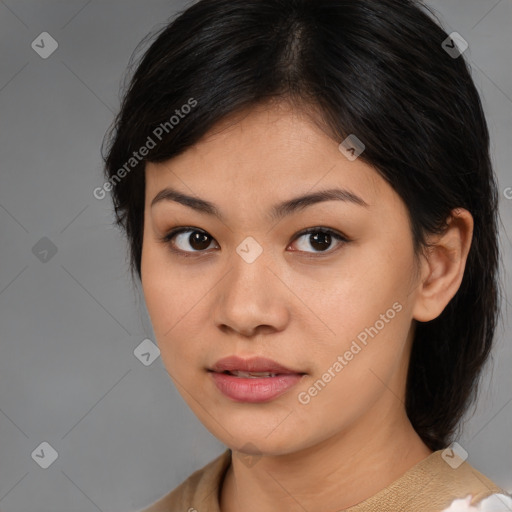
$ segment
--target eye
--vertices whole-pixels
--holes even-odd
[[[169,245],[172,252],[187,256],[196,253],[204,253],[215,239],[206,232],[198,228],[192,227],[180,227],[172,230],[163,236],[160,241]],[[338,242],[338,247],[350,241],[347,237],[329,228],[313,227],[299,233],[294,236],[293,240],[304,238],[304,240],[300,243],[298,251],[294,250],[292,252],[308,252],[308,245],[316,249],[313,254],[334,252],[335,249],[331,251],[326,251],[332,243],[333,239]]]
[[[304,238],[304,240],[298,244],[299,248],[299,251],[306,252],[311,252],[307,250],[308,246],[316,249],[312,254],[319,253],[333,252],[337,249],[326,251],[332,243],[333,239],[337,241],[338,248],[345,243],[349,242],[348,238],[335,231],[328,228],[314,227],[301,232],[295,236],[294,240]]]
[[[173,252],[180,253],[187,253],[202,252],[209,247],[209,246],[214,239],[206,232],[197,228],[191,227],[180,227],[172,230],[161,238],[161,242],[168,244]],[[193,248],[190,251],[187,246]],[[179,248],[175,249],[176,245]],[[188,253],[183,255],[188,256]]]

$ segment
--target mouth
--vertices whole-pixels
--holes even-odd
[[[233,372],[229,371],[219,372],[210,371],[211,378],[217,389],[226,397],[235,402],[257,403],[270,401],[278,397],[298,384],[306,374],[299,373],[276,374],[268,372]]]
[[[274,377],[282,375],[304,375],[307,373],[301,371],[289,368],[271,359],[260,357],[254,357],[245,359],[237,356],[230,356],[219,360],[211,367],[206,370],[217,373],[233,375],[242,378],[263,378]]]
[[[267,378],[280,376],[287,375],[305,375],[305,373],[277,373],[268,371],[258,372],[236,371],[238,370],[232,371],[215,372],[212,370],[207,370],[211,372],[219,373],[227,375],[231,375],[240,378]]]
[[[260,357],[245,359],[236,356],[221,359],[207,370],[211,375],[214,383],[219,391],[228,398],[236,402],[245,402],[252,403],[267,402],[276,398],[298,384],[307,373],[288,368],[275,361]]]

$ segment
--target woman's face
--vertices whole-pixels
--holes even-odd
[[[369,439],[372,430],[404,417],[404,393],[414,313],[416,274],[411,232],[405,204],[381,176],[359,158],[351,162],[334,142],[302,115],[284,104],[278,107],[253,109],[243,118],[221,123],[202,141],[169,162],[146,165],[145,217],[141,270],[144,296],[164,365],[187,404],[212,434],[231,448],[277,455],[311,447],[341,434]],[[212,368],[219,359],[234,355],[245,359],[260,355],[302,374],[287,391],[268,399],[246,390],[245,399],[229,397],[218,389]],[[296,198],[329,190],[347,191],[363,201],[334,199],[292,203]],[[164,188],[212,204],[219,217],[197,202],[196,208],[169,197],[151,203]],[[177,226],[189,229],[165,242],[160,240]],[[309,228],[315,228],[311,234],[300,234]],[[275,209],[285,202],[289,207]]]

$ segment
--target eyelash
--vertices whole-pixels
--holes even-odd
[[[310,234],[316,234],[320,233],[329,235],[339,242],[338,247],[332,250],[313,252],[313,253],[298,250],[293,252],[303,252],[314,258],[325,255],[329,255],[335,252],[347,243],[351,241],[349,238],[329,228],[319,227],[312,227],[297,233],[292,240],[292,242],[301,237]],[[207,235],[212,241],[216,240],[205,231],[195,227],[189,226],[173,229],[160,238],[159,241],[169,246],[171,252],[184,257],[199,257],[206,253],[206,251],[184,251],[173,247],[172,240],[179,234],[190,231]]]

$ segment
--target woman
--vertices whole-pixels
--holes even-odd
[[[459,499],[475,506],[501,489],[467,463],[464,448],[452,443],[464,413],[475,398],[477,381],[490,352],[499,308],[496,187],[489,157],[489,136],[479,97],[458,45],[429,16],[425,7],[408,0],[199,0],[161,31],[138,65],[109,138],[105,167],[119,225],[127,232],[134,278],[139,278],[164,365],[185,401],[208,430],[230,448],[145,511],[335,511],[440,511]]]

